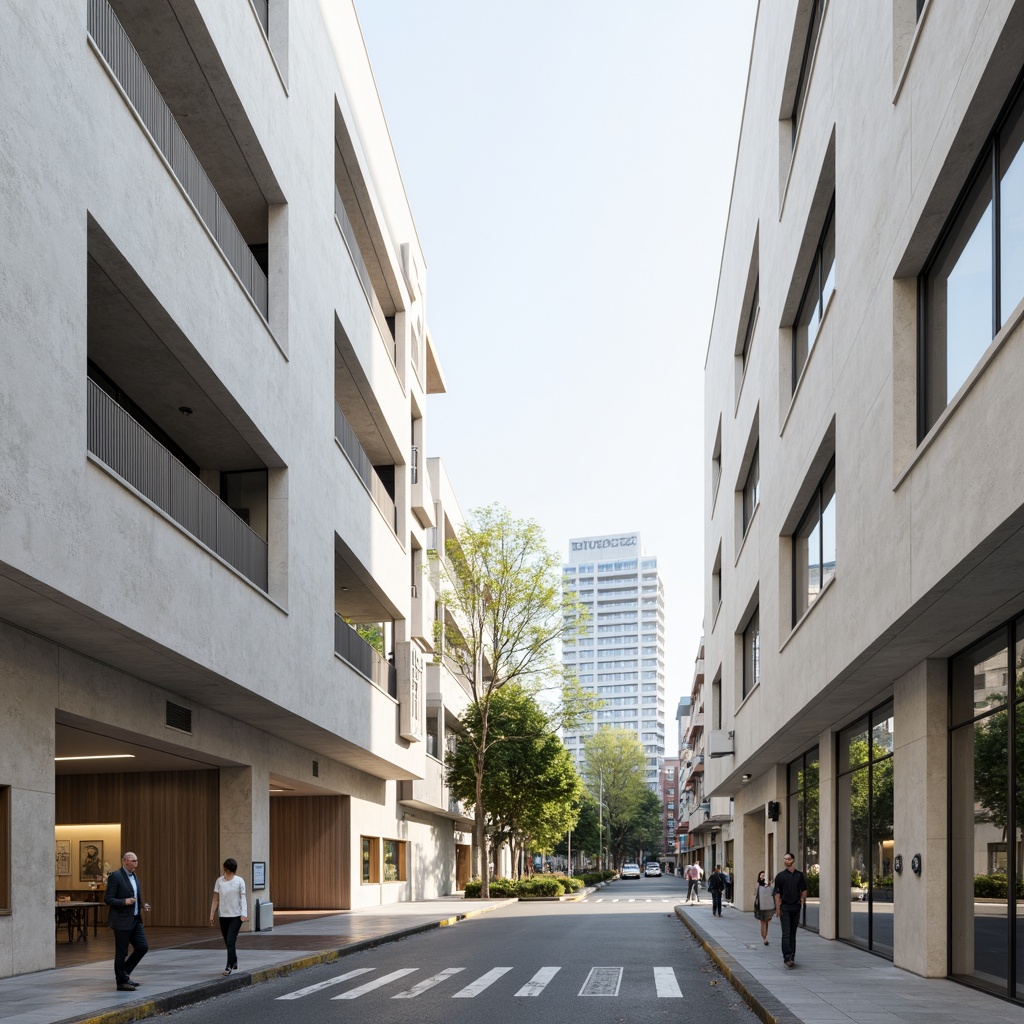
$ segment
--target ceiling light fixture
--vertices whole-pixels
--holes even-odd
[[[107,755],[64,756],[58,756],[53,759],[56,761],[80,761],[97,760],[120,759],[134,759],[136,755],[130,754],[109,754]]]

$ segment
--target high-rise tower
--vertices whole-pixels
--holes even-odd
[[[651,789],[657,791],[659,770],[665,751],[664,595],[656,557],[644,555],[639,532],[571,539],[568,563],[563,565],[563,589],[575,595],[590,614],[582,636],[563,643],[563,664],[576,674],[582,687],[601,698],[604,705],[576,730],[565,730],[564,740],[581,770],[585,763],[585,740],[598,729],[605,726],[632,731],[642,743],[646,754],[646,779]]]

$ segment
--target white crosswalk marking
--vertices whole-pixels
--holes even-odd
[[[419,968],[409,968],[395,971],[389,974],[366,983],[339,996],[331,997],[335,1000],[354,999],[403,977],[415,972]]]
[[[682,998],[682,994],[672,967],[653,967],[658,998]]]
[[[395,999],[409,999],[414,998],[444,981],[448,978],[458,973],[462,972],[465,968],[459,967],[446,969],[440,973],[419,983],[409,990],[399,993],[392,997]]]
[[[371,972],[375,968],[359,968],[316,984],[306,987],[276,998],[280,1000],[292,1000],[297,999],[358,976]]]
[[[514,994],[518,997],[530,997],[539,996],[544,990],[547,985],[561,968],[548,966],[540,969],[528,983]]]
[[[593,967],[577,996],[617,996],[623,971],[622,967]]]
[[[510,967],[502,967],[500,968],[494,968],[469,985],[454,994],[451,998],[474,998],[505,974],[514,969]]]

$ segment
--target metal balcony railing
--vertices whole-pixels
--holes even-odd
[[[392,330],[389,326],[374,289],[353,228],[344,206],[340,191],[335,186],[335,215],[358,277],[382,340],[393,364],[397,364],[397,344]]]
[[[266,542],[91,379],[87,379],[87,446],[89,451],[136,490],[151,501],[192,536],[235,568],[264,592],[268,591],[268,562]]]
[[[373,500],[393,531],[397,534],[397,510],[394,501],[387,492],[338,404],[335,402],[335,436],[356,473],[370,494]]]
[[[158,90],[149,73],[107,0],[88,0],[88,33],[133,108],[139,117],[234,271],[264,318],[268,318],[268,284],[265,276]]]
[[[369,644],[360,636],[357,630],[348,623],[339,615],[335,613],[335,653],[379,689],[397,699],[397,678],[395,666],[388,662]]]

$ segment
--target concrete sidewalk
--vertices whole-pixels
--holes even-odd
[[[891,962],[842,942],[822,938],[802,928],[797,935],[796,968],[790,971],[783,966],[781,951],[781,929],[777,919],[771,922],[768,947],[762,944],[759,925],[752,913],[744,913],[726,905],[721,918],[712,916],[710,903],[676,906],[676,912],[761,1020],[769,1024],[942,1024],[1024,1024],[1024,1008],[946,979],[925,979],[894,966]]]
[[[111,958],[0,980],[0,1021],[4,1024],[50,1024],[93,1021],[114,1024],[142,1019],[315,964],[330,962],[346,954],[463,920],[507,905],[514,900],[464,901],[460,896],[330,914],[293,923],[277,923],[287,918],[277,918],[272,932],[243,933],[238,940],[239,972],[223,978],[223,945],[209,940],[161,946],[160,929],[149,929],[150,950],[133,975],[141,987],[132,994],[116,991]]]

